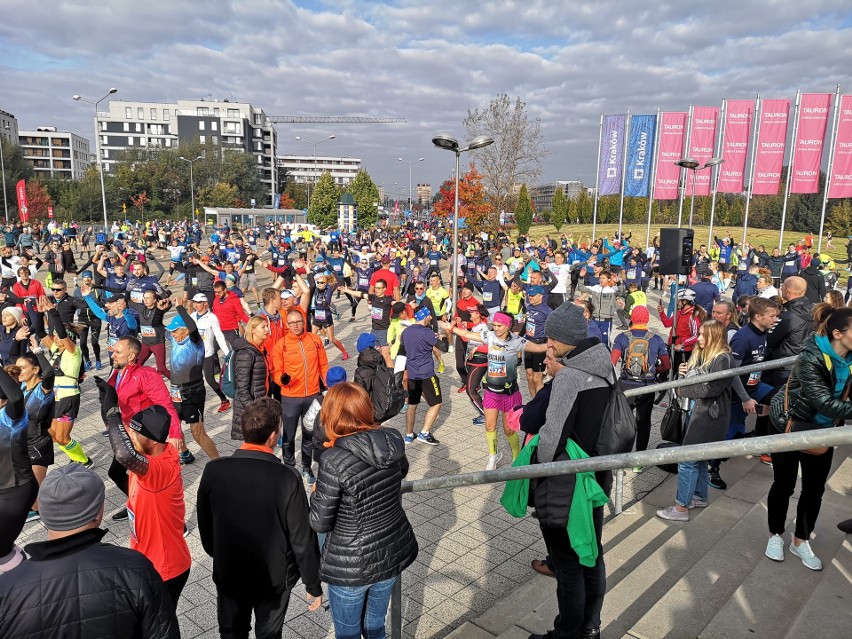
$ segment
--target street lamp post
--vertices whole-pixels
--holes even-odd
[[[412,207],[412,166],[414,162],[422,162],[426,159],[422,157],[416,160],[409,161],[399,156],[398,161],[406,163],[406,161],[409,165],[409,177],[408,200],[408,210],[410,214]]]
[[[707,168],[721,164],[724,160],[720,157],[712,158],[703,165],[700,166],[698,161],[690,157],[679,159],[675,164],[681,167],[692,171],[692,189],[690,205],[690,211],[688,227],[692,228],[693,224],[694,204],[696,185],[696,175],[698,170],[703,170]]]
[[[97,125],[97,121],[98,107],[100,103],[111,95],[117,92],[118,88],[109,88],[108,94],[96,101],[93,101],[83,98],[79,95],[72,96],[73,100],[86,102],[94,105],[95,109],[94,128],[95,135],[96,153],[99,174],[102,199],[104,222],[104,234],[108,234],[108,218],[104,182],[103,169],[102,162],[99,139],[100,138]]]
[[[317,160],[317,152],[316,148],[318,144],[326,141],[335,139],[337,137],[333,134],[316,141],[304,140],[301,136],[296,136],[295,139],[313,145],[313,164],[314,173],[313,177],[316,181],[318,177],[316,174],[318,169]],[[310,181],[308,181],[308,192],[307,190],[308,208],[310,205]]]
[[[0,174],[2,174],[2,183],[5,220],[8,225],[9,220],[5,176],[5,169],[2,146],[2,135],[0,135]],[[2,129],[7,131],[11,129],[7,123]]]
[[[190,168],[190,186],[191,200],[193,223],[197,222],[196,221],[196,210],[195,206],[194,193],[194,187],[193,164],[196,161],[203,159],[203,156],[199,156],[191,160],[184,157],[180,155],[179,159],[185,161],[189,164]]]
[[[462,153],[485,147],[494,143],[493,138],[483,135],[475,137],[464,147],[460,147],[458,140],[447,133],[440,133],[431,140],[436,147],[455,153],[455,188],[453,226],[453,252],[451,277],[452,281],[452,306],[454,310],[457,301],[458,283],[458,225],[459,203],[459,173],[460,157]]]

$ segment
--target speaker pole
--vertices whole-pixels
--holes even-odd
[[[652,162],[652,168],[648,194],[648,207],[646,233],[646,239],[645,248],[647,249],[650,245],[650,232],[653,202],[654,198],[656,175],[657,170],[658,150],[660,136],[661,118],[660,110],[658,107],[656,117],[654,152]]]
[[[594,243],[596,239],[596,230],[599,190],[600,168],[602,138],[604,114],[602,113],[600,117],[599,137],[598,154],[596,168],[595,191],[595,195],[593,208],[592,235],[591,241]]]

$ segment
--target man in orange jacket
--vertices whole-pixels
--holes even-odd
[[[301,446],[302,474],[306,483],[311,486],[316,482],[312,469],[312,434],[304,429],[304,418],[314,399],[321,395],[321,384],[325,384],[328,367],[327,355],[321,338],[306,331],[304,315],[299,310],[291,310],[286,315],[287,331],[274,346],[272,352],[272,378],[280,385],[283,422],[282,456],[285,464],[295,467],[295,444],[296,426],[302,418],[302,441]]]

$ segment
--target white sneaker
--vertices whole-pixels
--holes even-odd
[[[780,562],[784,560],[784,545],[783,538],[779,535],[775,534],[769,538],[765,552],[765,555],[772,560]]]
[[[822,571],[822,562],[813,552],[808,541],[804,541],[797,547],[791,542],[789,549],[791,553],[799,557],[804,565],[808,568],[815,571]]]
[[[487,463],[485,469],[487,471],[491,471],[496,469],[498,463],[502,458],[502,452],[499,452],[495,455],[489,455]]]

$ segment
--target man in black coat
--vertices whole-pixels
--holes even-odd
[[[0,637],[33,639],[72,636],[92,638],[137,637],[148,639],[172,639],[181,637],[174,606],[162,580],[151,562],[139,552],[101,542],[107,531],[99,528],[104,513],[104,484],[97,474],[79,464],[72,463],[53,470],[44,481],[39,492],[41,522],[48,528],[48,540],[27,545],[24,550],[31,558],[0,577]]]
[[[320,556],[316,535],[310,527],[308,503],[300,476],[273,453],[281,433],[281,405],[277,400],[266,397],[252,403],[242,415],[241,426],[244,443],[232,456],[210,461],[205,468],[198,488],[197,507],[198,526],[204,550],[213,558],[213,580],[217,587],[219,631],[222,637],[248,637],[252,610],[256,616],[255,635],[259,638],[280,638],[292,587],[301,578],[306,588],[310,611],[319,609],[323,601],[319,574]]]
[[[819,269],[821,262],[818,258],[814,257],[808,267],[804,268],[799,272],[799,276],[806,282],[806,296],[812,303],[816,304],[822,302],[826,294],[826,285],[824,276]]]

